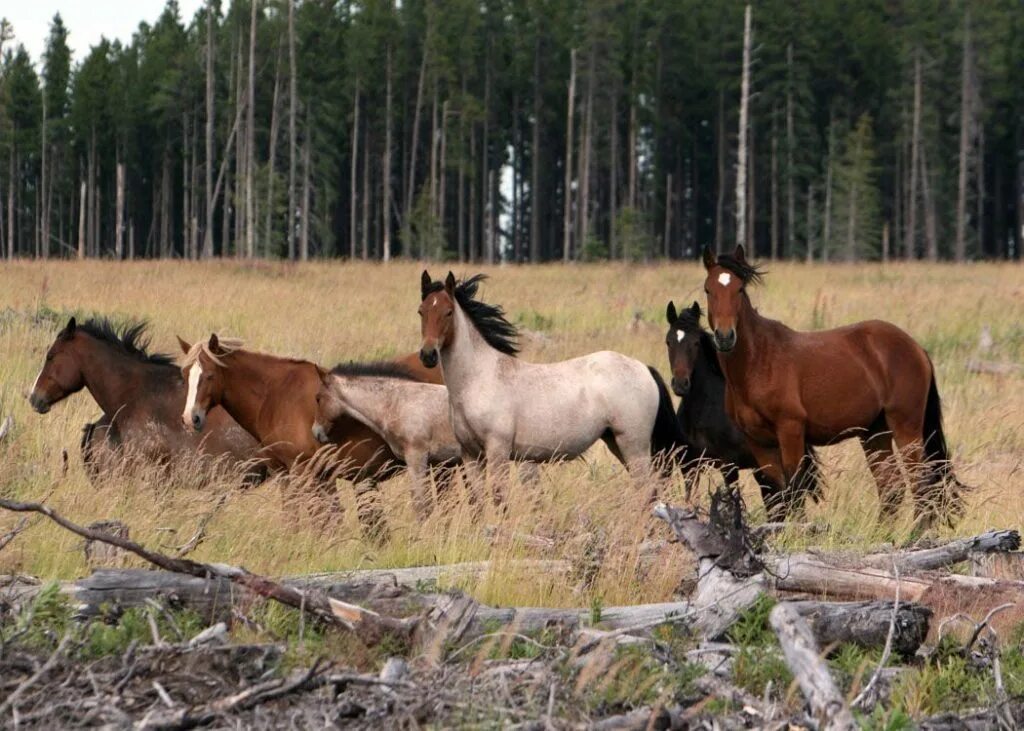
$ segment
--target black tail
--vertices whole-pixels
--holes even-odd
[[[945,504],[952,513],[946,518],[951,525],[963,512],[963,493],[970,488],[958,480],[953,472],[943,428],[941,399],[938,391],[933,365],[931,379],[925,409],[923,431],[924,457],[928,471],[925,479],[928,484],[941,486],[946,482],[948,491],[945,495]]]
[[[663,476],[671,475],[676,466],[680,465],[685,457],[686,441],[676,416],[668,389],[660,374],[654,367],[647,366],[657,386],[659,397],[658,409],[651,436],[651,454],[659,463],[660,470]]]

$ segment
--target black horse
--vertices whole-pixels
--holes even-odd
[[[677,418],[688,446],[685,457],[691,465],[698,459],[702,465],[719,469],[727,485],[731,487],[737,482],[740,469],[758,469],[758,463],[748,447],[745,436],[725,413],[726,384],[711,337],[700,325],[701,310],[698,302],[678,313],[670,300],[665,314],[670,328],[666,338],[670,368],[672,372],[671,388],[682,400],[677,412]],[[795,489],[790,494],[757,471],[756,476],[769,518],[774,521],[781,520],[802,506],[803,499],[808,496],[817,501],[820,496],[821,483],[820,466],[813,448],[808,448],[798,479],[794,480]]]

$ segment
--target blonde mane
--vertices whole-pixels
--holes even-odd
[[[219,347],[219,354],[214,354],[210,349],[208,340],[196,342],[185,356],[181,362],[181,368],[189,367],[198,361],[201,352],[217,365],[221,367],[227,367],[222,358],[241,349],[245,342],[238,338],[218,337]]]

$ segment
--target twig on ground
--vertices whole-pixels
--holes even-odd
[[[874,673],[861,691],[851,703],[851,707],[858,708],[870,701],[870,694],[880,677],[884,668],[888,662],[891,654],[900,602],[900,575],[897,561],[894,559],[892,564],[893,572],[896,582],[896,589],[891,620],[882,656]]]

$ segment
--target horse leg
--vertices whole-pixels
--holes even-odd
[[[488,441],[485,450],[492,486],[492,498],[495,506],[504,511],[507,489],[510,479],[512,446],[504,440],[495,438]]]
[[[930,477],[928,466],[925,460],[920,424],[913,426],[907,420],[891,419],[890,425],[898,453],[905,464],[910,475],[915,508],[915,529],[926,530],[933,525],[937,517],[941,500],[941,484],[937,484]]]
[[[377,478],[370,477],[357,480],[354,485],[357,507],[357,515],[365,536],[372,544],[381,545],[389,538],[389,532],[380,501]]]
[[[868,433],[860,437],[869,468],[876,483],[880,505],[879,514],[880,521],[888,522],[897,514],[902,500],[902,488],[898,463],[895,457],[892,444],[892,435],[885,426],[884,414],[869,428]]]
[[[428,496],[430,489],[430,480],[428,458],[426,452],[407,449],[405,459],[412,485],[413,507],[418,520],[423,521],[431,512],[431,506]]]
[[[641,438],[625,432],[614,434],[613,439],[620,453],[620,460],[626,468],[635,484],[648,480],[651,488],[648,498],[648,504],[652,504],[658,500],[662,477],[652,469],[651,447],[650,438]]]
[[[748,440],[747,446],[759,465],[756,478],[760,487],[766,513],[769,521],[774,522],[783,522],[787,516],[787,506],[784,497],[785,478],[778,450],[761,446]]]

